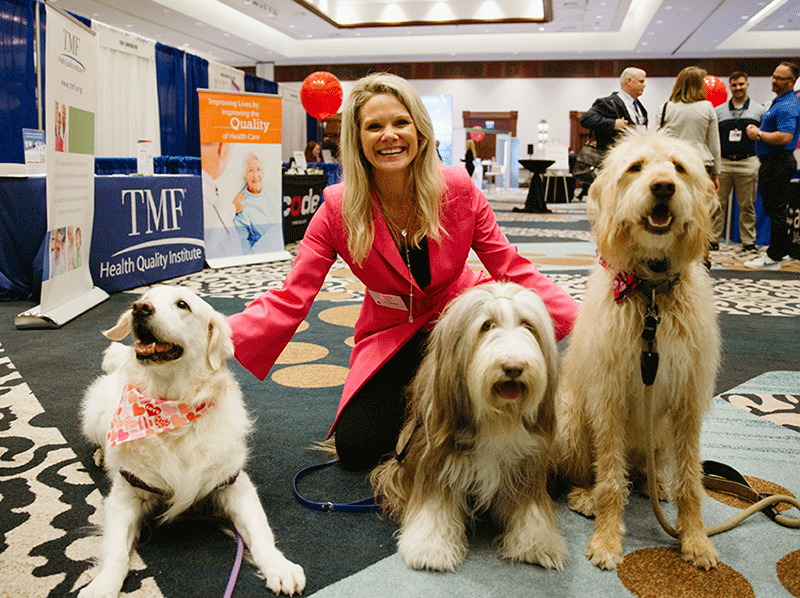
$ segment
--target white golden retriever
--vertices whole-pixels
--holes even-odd
[[[81,590],[79,598],[117,597],[129,568],[129,555],[143,519],[161,505],[167,508],[160,518],[169,521],[209,494],[216,509],[232,521],[272,592],[291,594],[302,592],[306,581],[301,567],[288,561],[274,545],[274,538],[254,486],[243,469],[247,455],[246,439],[251,427],[240,390],[224,361],[233,356],[231,331],[223,316],[185,287],[152,287],[123,314],[115,326],[104,333],[112,340],[121,340],[131,332],[136,342],[133,347],[114,342],[106,351],[103,366],[105,373],[88,388],[83,404],[83,429],[86,436],[100,447],[96,460],[104,456],[105,467],[113,485],[105,502],[105,519],[99,571],[91,583]]]
[[[398,548],[410,568],[451,571],[464,560],[467,550],[465,521],[484,511],[492,513],[505,530],[498,547],[503,558],[539,564],[547,568],[563,569],[568,548],[556,528],[554,509],[545,485],[554,430],[555,396],[558,357],[552,322],[544,304],[534,292],[512,283],[492,283],[470,289],[449,304],[431,334],[426,354],[409,390],[409,414],[398,441],[398,456],[378,465],[370,478],[387,511],[401,521]]]
[[[569,507],[595,519],[594,531],[585,553],[599,568],[612,569],[622,562],[623,509],[629,492],[628,475],[631,469],[642,470],[647,443],[654,441],[660,481],[677,506],[677,526],[683,558],[701,569],[709,569],[717,564],[717,554],[705,531],[701,510],[702,487],[699,441],[703,416],[710,408],[720,356],[720,341],[709,276],[702,262],[710,240],[710,217],[716,198],[714,187],[694,146],[659,132],[626,137],[606,156],[601,173],[591,187],[589,200],[598,249],[603,262],[589,276],[585,296],[564,357],[559,402],[557,448],[562,469],[577,487],[569,495]],[[659,360],[648,404],[640,364],[643,352],[658,354]],[[646,422],[653,413],[655,437],[648,437]],[[651,332],[643,333],[649,312]],[[651,346],[642,337],[656,334]]]

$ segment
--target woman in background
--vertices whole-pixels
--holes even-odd
[[[322,162],[321,153],[321,149],[318,143],[314,141],[309,141],[305,149],[305,158],[307,164],[313,163],[317,163]]]
[[[719,190],[719,174],[721,162],[721,155],[717,114],[711,102],[707,101],[704,85],[704,79],[707,75],[707,71],[694,65],[683,69],[676,78],[669,101],[663,105],[660,114],[660,128],[676,137],[691,141],[698,149],[703,157],[704,163],[717,191]],[[722,210],[717,199],[710,213],[713,219]],[[710,249],[715,250],[719,248],[719,239],[714,239],[710,245]],[[706,266],[710,268],[710,260],[706,257]]]
[[[465,167],[471,178],[472,177],[475,169],[474,160],[477,156],[477,152],[476,148],[475,143],[471,138],[466,141],[466,151],[464,160],[465,162]]]

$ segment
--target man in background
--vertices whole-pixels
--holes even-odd
[[[719,208],[713,215],[713,240],[711,246],[712,251],[718,249],[726,218],[727,207],[731,193],[735,190],[739,208],[739,229],[743,252],[755,252],[756,228],[755,203],[760,162],[755,153],[755,143],[744,133],[748,125],[758,126],[765,111],[765,106],[750,100],[747,93],[749,83],[747,74],[742,71],[734,71],[729,78],[731,100],[716,107],[718,121],[721,150],[721,167],[719,175]]]
[[[629,127],[646,128],[648,123],[647,112],[639,100],[645,88],[646,71],[633,67],[628,67],[620,74],[620,92],[614,92],[609,96],[596,99],[591,108],[583,114],[580,120],[581,125],[593,132],[596,139],[598,149],[604,150],[608,148],[623,131]]]
[[[761,163],[758,175],[758,185],[764,209],[770,220],[770,242],[765,255],[743,263],[746,268],[766,270],[780,270],[782,259],[788,255],[791,242],[787,220],[789,199],[791,192],[791,180],[797,169],[797,163],[793,153],[800,139],[800,101],[793,91],[800,69],[795,63],[781,62],[775,69],[772,76],[772,90],[777,96],[762,117],[760,126],[747,125],[746,135],[755,142],[755,152]]]

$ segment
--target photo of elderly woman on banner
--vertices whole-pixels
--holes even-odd
[[[288,259],[290,255],[285,250],[283,233],[281,179],[281,99],[275,96],[245,93],[225,93],[199,90],[201,151],[206,262],[213,268]]]

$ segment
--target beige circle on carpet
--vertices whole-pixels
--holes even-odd
[[[319,360],[328,355],[329,350],[322,346],[310,343],[294,342],[290,342],[279,356],[275,363],[281,365],[302,363]]]
[[[797,574],[800,570],[800,550],[788,554],[778,561],[776,566],[778,579],[787,591],[796,598],[800,598],[800,575]]]
[[[350,305],[335,307],[321,311],[318,316],[320,320],[330,324],[349,327],[354,327],[358,317],[361,307],[360,303],[354,305]]]
[[[309,328],[309,326],[310,326],[308,322],[304,320],[298,327],[295,332],[301,332]]]
[[[355,281],[344,286],[349,290],[356,292],[362,292],[366,291],[366,287],[363,283],[359,281]]]
[[[355,277],[352,271],[348,268],[332,268],[328,274],[333,277],[340,278],[353,278]]]
[[[794,495],[786,489],[774,483],[750,476],[744,476],[745,479],[757,493],[764,493],[772,495],[786,495],[794,497]],[[706,492],[709,496],[722,503],[736,508],[743,509],[750,507],[752,503],[744,500],[735,495],[717,491],[706,489]],[[791,509],[792,505],[785,503],[780,503],[774,506],[779,512]]]
[[[350,336],[352,337],[349,337],[344,341],[347,346],[351,347],[355,347],[355,343],[354,336]]]
[[[646,596],[650,598],[742,598],[756,597],[754,591],[747,579],[730,567],[720,562],[717,567],[709,571],[704,571],[683,560],[679,551],[671,548],[659,547],[634,551],[626,555],[617,570],[618,577],[624,586],[636,596]]]
[[[338,386],[343,385],[350,369],[340,366],[325,364],[306,364],[286,367],[276,371],[272,374],[271,379],[277,383],[285,386],[297,388],[321,388]]]

